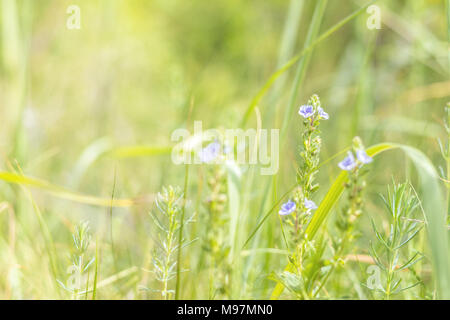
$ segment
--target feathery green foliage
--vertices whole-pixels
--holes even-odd
[[[407,182],[400,185],[393,184],[392,191],[388,187],[388,193],[386,198],[382,197],[390,216],[390,224],[388,228],[388,234],[384,235],[378,229],[372,220],[373,227],[380,249],[377,249],[375,245],[371,244],[371,254],[376,264],[380,271],[384,276],[380,276],[370,289],[377,291],[382,293],[385,299],[390,299],[403,292],[414,287],[421,283],[414,279],[412,283],[401,274],[404,271],[408,271],[413,268],[416,263],[420,261],[423,257],[419,251],[413,252],[408,251],[407,244],[414,240],[423,226],[423,223],[414,216],[414,212],[419,208],[419,202]]]

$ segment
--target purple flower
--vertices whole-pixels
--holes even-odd
[[[318,107],[318,110],[319,118],[324,120],[328,120],[329,118],[328,112],[327,114],[321,107]]]
[[[221,147],[220,143],[216,142],[212,142],[200,151],[198,155],[201,162],[208,163],[209,163],[216,159],[220,152]]]
[[[361,150],[357,150],[356,153],[357,159],[363,164],[367,164],[372,162],[373,160],[370,156],[369,157],[364,149],[359,149]]]
[[[298,113],[305,118],[309,118],[313,116],[314,114],[314,109],[312,105],[302,105],[300,108]]]
[[[290,200],[283,204],[282,203],[281,209],[279,212],[280,215],[288,215],[292,213],[296,208],[296,203]]]
[[[316,204],[311,200],[305,199],[304,204],[305,208],[309,210],[314,210],[318,208]]]
[[[348,155],[344,160],[340,162],[338,166],[343,170],[350,171],[354,169],[357,165],[355,158],[352,152],[351,153],[349,150]]]

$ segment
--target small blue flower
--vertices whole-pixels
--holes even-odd
[[[367,155],[366,151],[362,149],[358,150],[356,152],[357,159],[363,164],[367,164],[372,162],[374,160],[368,155]]]
[[[305,199],[304,204],[305,208],[309,210],[314,210],[318,208],[316,204],[311,200]]]
[[[318,110],[319,118],[324,120],[328,120],[329,118],[328,112],[327,114],[321,107],[318,107]]]
[[[208,163],[212,162],[214,160],[219,156],[221,147],[220,143],[216,142],[212,142],[200,151],[198,155],[201,162]]]
[[[298,113],[305,118],[309,118],[313,116],[314,114],[314,107],[311,105],[302,105],[300,108]]]
[[[343,170],[350,171],[354,169],[357,165],[357,163],[353,154],[353,153],[349,151],[348,154],[348,156],[341,162],[340,162],[338,166]]]
[[[296,203],[290,200],[283,204],[282,203],[281,209],[279,212],[280,215],[288,215],[295,211],[296,207]]]

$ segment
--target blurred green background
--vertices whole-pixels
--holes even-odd
[[[302,49],[316,1],[154,0],[0,0],[0,150],[2,171],[9,171],[18,164],[26,175],[42,179],[76,192],[109,199],[113,191],[116,198],[140,198],[136,206],[112,209],[113,254],[111,247],[109,206],[93,206],[58,198],[36,189],[32,192],[52,236],[60,266],[66,265],[74,223],[88,219],[101,249],[100,280],[137,266],[129,274],[98,292],[100,298],[143,298],[153,296],[139,290],[139,285],[147,285],[153,276],[141,270],[147,266],[152,245],[148,212],[154,208],[152,198],[165,184],[184,186],[185,167],[173,165],[169,153],[119,157],[111,150],[128,146],[171,147],[170,135],[177,128],[192,128],[193,120],[202,120],[204,127],[238,128],[251,100],[276,69]],[[398,1],[377,1],[381,9],[382,26],[380,30],[369,30],[366,25],[369,14],[363,13],[315,47],[295,104],[304,104],[312,94],[317,93],[331,119],[322,125],[323,161],[348,147],[353,136],[360,135],[367,146],[384,141],[400,142],[421,149],[438,165],[443,165],[436,138],[444,136],[443,123],[444,107],[450,96],[448,37],[444,1],[435,0]],[[54,298],[62,295],[51,279],[41,225],[30,200],[19,186],[0,181],[0,202],[6,206],[0,215],[0,298]],[[384,219],[378,193],[384,191],[392,176],[397,180],[415,177],[408,161],[397,151],[376,159],[368,179],[367,214],[361,224],[366,232],[360,241],[359,253],[367,253],[367,242],[373,237],[368,218]],[[244,256],[242,263],[246,282],[235,298],[266,298],[273,284],[266,276],[286,264],[278,255],[256,254],[250,263]],[[242,220],[241,237],[245,240],[263,213],[276,202],[263,186],[271,177],[248,178],[243,172],[243,185],[249,181],[241,195]],[[264,128],[280,128],[290,96],[295,70],[294,65],[259,104]],[[295,106],[286,141],[280,152],[280,170],[277,176],[277,194],[281,195],[294,183],[301,123]],[[183,278],[183,298],[207,298],[207,284],[196,285],[195,262],[201,245],[197,243],[187,251],[183,267],[190,269]],[[329,0],[320,34],[367,2]],[[189,198],[191,211],[201,211],[204,173],[199,165],[190,168]],[[282,248],[278,219],[274,214],[265,225],[255,245],[260,248]],[[339,171],[334,161],[321,170],[319,200]],[[68,5],[74,4],[81,8],[81,30],[71,30],[66,27]],[[256,127],[253,113],[247,127]]]

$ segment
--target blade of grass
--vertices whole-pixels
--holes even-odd
[[[139,271],[139,267],[133,266],[129,268],[121,271],[97,283],[97,289],[102,288],[103,288],[116,282],[120,280],[136,273]],[[89,292],[93,291],[93,287],[88,289]],[[80,292],[80,294],[84,294],[86,292],[82,291],[84,292]]]
[[[281,128],[281,145],[283,145],[284,138],[286,134],[290,121],[292,117],[292,111],[296,102],[298,95],[299,89],[302,85],[305,78],[306,72],[312,53],[312,49],[303,55],[299,62],[296,72],[294,82],[291,91],[291,93],[287,108],[284,112],[284,117],[283,122]],[[309,27],[306,39],[304,45],[304,50],[309,47],[313,43],[316,38],[319,31],[320,27],[324,14],[327,3],[327,0],[319,0],[316,4],[313,15],[312,20]]]
[[[300,19],[305,1],[301,0],[291,0],[289,5],[288,12],[281,42],[277,64],[277,70],[283,66],[289,59],[292,56],[298,34]],[[269,101],[269,105],[275,105],[279,99],[283,90],[287,78],[285,73],[275,82],[268,99]],[[264,119],[266,120],[274,118],[273,115],[275,108],[269,108],[266,113]]]
[[[187,163],[185,166],[185,176],[183,196],[183,205],[181,215],[181,223],[179,231],[179,239],[177,258],[176,281],[175,300],[179,300],[180,294],[181,272],[181,256],[183,235],[183,231],[185,212],[187,198],[187,194],[189,175],[189,166]]]
[[[58,282],[59,270],[56,257],[56,252],[52,235],[44,218],[43,217],[39,207],[35,201],[31,193],[25,186],[21,186],[27,196],[33,207],[40,228],[44,239],[45,249],[46,249],[50,264],[50,270],[53,277],[53,281],[56,289],[58,287]],[[56,290],[57,294],[60,294],[58,290]],[[19,171],[21,170],[19,166]]]
[[[285,72],[288,70],[306,54],[319,44],[330,36],[337,31],[346,24],[361,14],[364,13],[368,6],[369,6],[378,0],[373,0],[368,3],[345,18],[323,33],[313,42],[309,46],[305,48],[298,54],[292,58],[284,65],[272,74],[269,79],[253,98],[248,107],[241,122],[241,126],[239,127],[244,127],[249,119],[254,109],[260,102],[262,98],[271,87],[276,80]]]
[[[19,21],[17,13],[17,2],[14,0],[2,0],[1,6],[2,16],[2,49],[3,65],[10,71],[18,67],[20,63],[21,53],[21,42],[19,28]]]
[[[444,208],[446,208],[444,197],[439,186],[439,176],[430,160],[420,151],[409,146],[398,145],[408,156],[413,162],[418,172],[421,182],[422,202],[426,217],[426,225],[429,245],[431,249],[434,280],[438,290],[438,297],[441,299],[450,299],[450,259],[448,233],[446,226],[446,217],[447,213]]]
[[[369,76],[371,68],[371,58],[375,47],[378,34],[377,32],[371,33],[367,42],[360,44],[366,47],[363,56],[361,57],[363,61],[362,62],[357,81],[356,96],[355,102],[352,114],[352,121],[350,133],[350,139],[357,135],[360,130],[361,115],[369,113],[367,109],[371,102],[370,91],[371,89]]]
[[[247,239],[242,248],[243,249],[244,249],[255,235],[260,228],[275,209],[277,207],[278,207],[285,197],[288,195],[295,189],[296,185],[295,185],[289,189],[272,207],[264,216],[261,220],[257,225],[254,230]]]
[[[229,261],[230,265],[234,265],[230,275],[231,291],[230,297],[237,299],[241,291],[237,289],[241,284],[239,275],[241,259],[237,245],[239,242],[240,233],[238,231],[243,224],[241,220],[245,208],[242,200],[243,188],[242,174],[236,163],[229,163],[226,165],[227,173],[227,186],[228,206],[229,222],[230,246]]]
[[[111,149],[111,141],[107,138],[104,137],[94,141],[87,147],[85,149],[77,161],[75,166],[72,171],[71,184],[72,188],[76,188],[87,170],[94,163],[103,155]]]
[[[92,300],[96,300],[97,292],[98,273],[98,237],[96,240],[95,263],[94,280],[93,285]]]
[[[446,0],[445,2],[445,6],[447,21],[447,36],[448,56],[448,70],[450,74],[450,0]],[[450,187],[448,184],[447,186],[447,221],[449,220],[450,208]],[[447,180],[450,180],[450,158],[447,154],[446,160],[447,178]],[[447,122],[450,123],[450,113],[447,109],[447,118],[448,116]],[[447,103],[447,108],[450,108],[450,102]],[[450,135],[448,138],[450,142]]]
[[[118,147],[113,149],[109,152],[112,156],[120,158],[130,158],[146,156],[167,155],[171,153],[173,147],[167,146],[127,146],[123,147]]]
[[[448,55],[448,70],[450,74],[450,0],[446,0],[445,3],[446,14],[447,20],[447,37]]]
[[[115,195],[117,172],[116,167],[114,170],[114,174],[113,185],[111,195],[110,206],[108,212],[109,218],[110,236],[111,248],[111,252],[113,263],[115,273],[118,269],[114,243],[113,230],[113,203]]]
[[[112,200],[107,198],[101,198],[72,192],[62,187],[54,185],[44,180],[31,177],[10,172],[0,172],[0,180],[10,183],[17,184],[23,186],[27,186],[43,190],[59,198],[69,200],[80,203],[108,207],[112,205],[115,207],[128,207],[135,204],[137,200],[131,199],[116,199]]]

